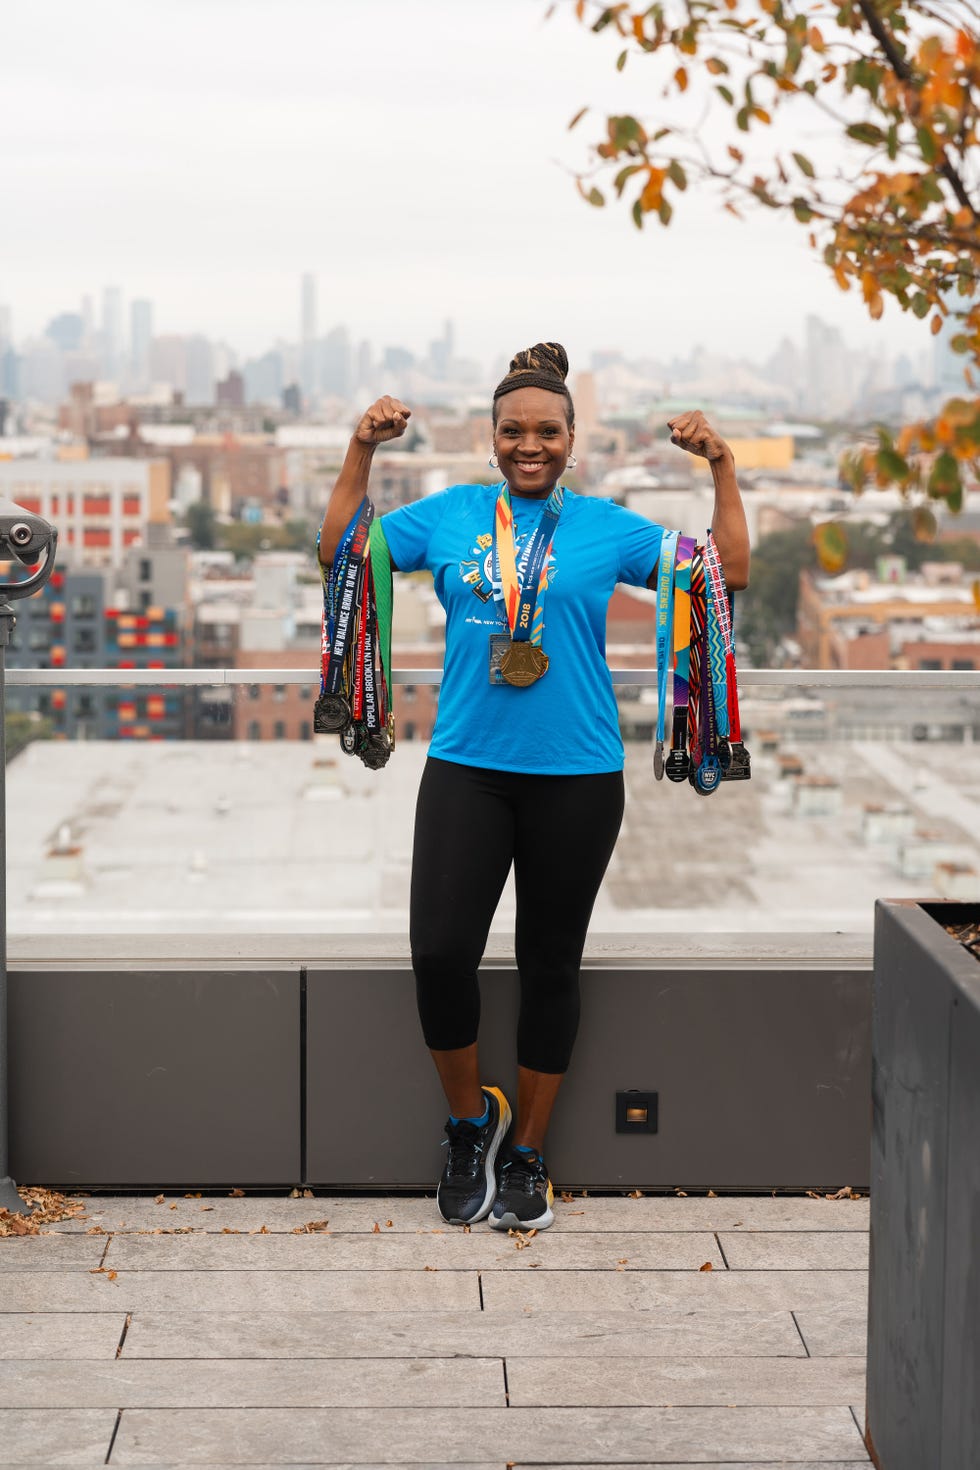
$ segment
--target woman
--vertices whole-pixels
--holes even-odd
[[[559,343],[542,343],[516,356],[493,397],[493,455],[503,485],[458,485],[383,516],[393,566],[405,572],[428,567],[447,615],[445,664],[438,716],[418,795],[411,889],[411,948],[421,1026],[449,1103],[448,1155],[436,1197],[444,1219],[462,1225],[488,1216],[494,1228],[543,1229],[553,1222],[553,1193],[543,1156],[545,1134],[578,1028],[580,965],[591,911],[622,822],[624,753],[605,650],[605,611],[616,582],[655,586],[663,528],[604,499],[580,496],[559,486],[574,445],[574,408],[565,381],[569,362]],[[516,1117],[499,1088],[480,1085],[477,1042],[480,1003],[477,973],[496,906],[513,863],[517,898],[515,949],[521,984]],[[748,536],[730,449],[698,411],[671,419],[672,443],[710,460],[715,486],[713,531],[730,590],[748,585]],[[383,396],[360,419],[329,502],[321,531],[320,556],[327,563],[366,492],[375,447],[404,433],[411,411],[397,399]]]

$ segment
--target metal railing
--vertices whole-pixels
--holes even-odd
[[[10,687],[150,686],[154,687],[262,685],[308,685],[319,680],[319,671],[314,663],[308,668],[121,669],[117,668],[8,669],[5,676]],[[980,694],[980,670],[880,670],[764,669],[739,669],[739,689],[764,688],[847,690],[893,689],[919,693],[964,691]],[[653,668],[611,669],[613,685],[635,687],[657,687],[657,669]],[[397,668],[392,670],[393,684],[436,685],[442,681],[442,668]]]

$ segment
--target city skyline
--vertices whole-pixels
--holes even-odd
[[[296,282],[304,271],[317,277],[320,322],[349,320],[353,332],[378,344],[429,341],[435,323],[452,317],[465,355],[494,361],[541,336],[562,339],[574,362],[611,347],[634,357],[682,355],[693,345],[762,359],[775,349],[788,324],[816,313],[860,349],[913,352],[923,341],[923,327],[889,306],[881,323],[870,323],[856,294],[841,296],[793,222],[758,216],[740,225],[708,198],[685,198],[670,229],[635,230],[622,208],[589,209],[572,183],[598,122],[566,130],[577,108],[649,110],[653,93],[637,68],[616,75],[609,46],[561,13],[545,22],[545,0],[500,0],[489,25],[484,11],[419,0],[410,26],[391,0],[365,11],[286,0],[275,9],[274,45],[269,47],[269,5],[243,0],[231,29],[223,0],[126,8],[110,0],[95,0],[85,14],[54,0],[9,19],[0,115],[9,144],[0,163],[0,191],[15,204],[5,238],[0,300],[12,306],[16,337],[39,335],[56,301],[69,305],[113,282],[131,299],[153,298],[159,334],[202,333],[250,356],[278,338],[297,339]],[[825,131],[812,122],[807,148],[829,147]]]

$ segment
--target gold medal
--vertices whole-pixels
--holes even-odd
[[[537,681],[549,668],[549,660],[541,647],[527,640],[521,641],[512,640],[500,660],[499,670],[506,682],[516,687],[526,687]]]

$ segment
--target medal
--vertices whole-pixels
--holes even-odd
[[[540,646],[527,641],[512,640],[501,658],[499,666],[500,672],[506,682],[513,686],[521,688],[526,687],[535,682],[548,670],[549,659]]]
[[[369,733],[357,753],[365,766],[369,769],[376,770],[382,768],[387,762],[391,753],[391,749],[386,730],[377,730]]]
[[[549,667],[549,660],[541,646],[544,596],[547,586],[547,568],[554,535],[562,510],[565,491],[559,485],[553,489],[522,551],[519,569],[516,558],[513,514],[508,487],[504,484],[499,494],[495,511],[493,546],[494,581],[499,584],[498,601],[502,601],[510,636],[495,634],[490,641],[490,681],[495,684],[503,682],[517,688],[526,688],[542,677]]]
[[[660,780],[664,779],[665,769],[664,742],[662,739],[658,739],[655,744],[653,762],[655,779]]]
[[[319,733],[337,733],[344,730],[351,722],[351,710],[349,702],[344,694],[323,692],[314,705],[314,732]]]

